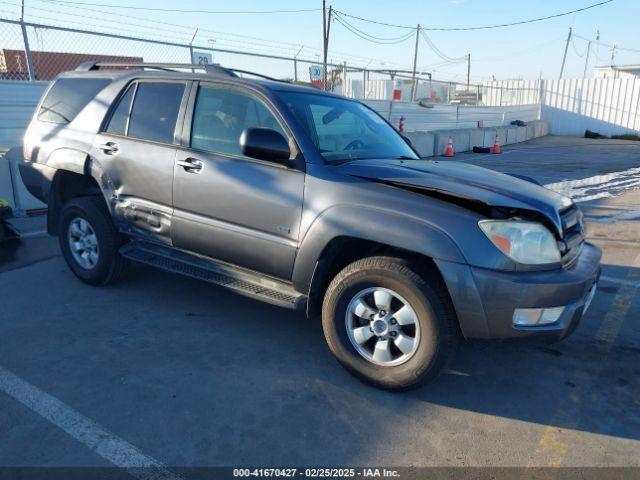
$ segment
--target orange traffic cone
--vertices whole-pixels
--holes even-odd
[[[494,145],[491,150],[491,153],[494,154],[499,154],[501,153],[501,149],[499,143],[499,137],[498,133],[496,133]]]
[[[454,152],[452,141],[452,137],[450,135],[448,139],[448,144],[445,150],[444,155],[446,157],[454,157],[455,153]]]

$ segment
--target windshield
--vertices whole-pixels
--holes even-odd
[[[399,134],[375,112],[358,102],[340,98],[304,93],[280,92],[279,96],[305,128],[324,158],[329,162],[337,162],[356,159],[395,158],[419,159]]]

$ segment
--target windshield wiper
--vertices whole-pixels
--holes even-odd
[[[344,160],[331,161],[329,162],[333,165],[340,165],[353,161],[362,160],[366,160],[369,158],[363,157],[350,157],[352,158],[342,159]]]

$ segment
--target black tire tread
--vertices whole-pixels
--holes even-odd
[[[124,240],[122,236],[117,230],[112,220],[111,216],[103,198],[98,196],[85,196],[71,199],[62,207],[58,234],[63,253],[68,263],[75,260],[67,258],[66,247],[62,244],[66,241],[66,233],[63,229],[63,224],[68,212],[73,209],[78,210],[83,213],[99,236],[101,255],[107,254],[109,259],[105,271],[94,277],[81,276],[72,268],[73,273],[84,282],[96,286],[105,286],[115,283],[121,279],[125,272],[128,263],[126,259],[119,254],[119,249]]]
[[[368,383],[380,388],[395,390],[411,390],[427,383],[439,374],[448,365],[455,355],[460,340],[460,332],[456,315],[449,295],[438,273],[429,268],[413,266],[411,258],[406,258],[387,256],[373,256],[363,258],[348,265],[334,277],[326,291],[323,304],[322,313],[323,328],[325,322],[330,321],[329,316],[330,301],[339,297],[345,288],[344,280],[361,272],[368,272],[395,273],[402,277],[422,291],[434,312],[439,325],[440,339],[437,344],[437,351],[428,365],[410,382],[395,385],[387,382],[382,383],[365,376],[356,370],[343,363],[350,372]],[[338,339],[326,334],[325,328],[325,336],[330,349],[336,355]]]

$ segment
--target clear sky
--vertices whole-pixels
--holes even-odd
[[[246,0],[222,1],[172,0],[77,0],[91,5],[73,5],[60,3],[56,0],[26,0],[26,19],[35,22],[52,22],[80,28],[101,29],[127,34],[154,36],[176,41],[188,41],[192,27],[201,27],[195,43],[233,49],[243,49],[292,56],[303,45],[300,57],[318,59],[322,43],[321,0],[276,0],[268,1]],[[639,0],[615,0],[611,3],[583,12],[532,24],[478,31],[426,32],[442,54],[453,58],[471,54],[471,80],[478,81],[489,79],[536,78],[541,74],[546,78],[558,77],[569,26],[578,36],[594,39],[598,29],[601,43],[609,45],[617,42],[622,49],[616,52],[616,64],[640,63]],[[397,0],[393,1],[327,0],[336,9],[350,14],[388,23],[411,25],[419,23],[424,27],[474,26],[504,23],[549,15],[590,5],[599,0],[527,1],[485,0]],[[415,36],[393,45],[372,43],[356,36],[335,21],[331,28],[329,60],[373,68],[411,68]],[[420,40],[418,63],[420,69],[433,72],[434,78],[463,81],[466,77],[466,63],[446,63],[424,41]],[[146,11],[116,8],[105,4],[171,9],[236,11],[317,9],[309,12],[269,14],[214,14]],[[587,42],[577,36],[569,47],[565,77],[581,77],[584,67]],[[396,38],[406,35],[409,30],[367,23],[351,18],[350,23],[370,35],[381,38]],[[593,43],[588,76],[594,63],[609,64],[610,48]],[[1,0],[0,15],[7,18],[17,11],[19,0]]]

